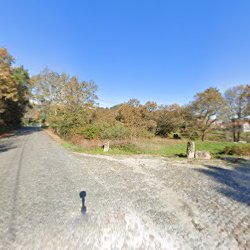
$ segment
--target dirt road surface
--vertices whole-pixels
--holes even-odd
[[[53,140],[43,131],[38,128],[24,128],[12,136],[0,140],[0,249],[250,249],[250,162],[246,160],[239,165],[225,162],[225,167],[211,161],[201,165],[161,158],[141,156],[92,156],[70,152]],[[82,190],[87,193],[85,201],[87,211],[86,215],[81,215],[81,201],[79,194]]]

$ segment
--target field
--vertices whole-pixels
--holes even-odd
[[[117,142],[117,141],[110,142],[110,149],[108,153],[104,153],[99,141],[95,144],[100,146],[93,146],[93,141],[92,143],[84,142],[77,145],[77,144],[66,141],[62,141],[65,147],[77,152],[83,152],[93,154],[142,154],[157,155],[171,157],[184,157],[186,153],[186,148],[187,140],[180,140],[157,138],[151,139],[135,139]],[[200,141],[196,141],[196,149],[199,150],[209,151],[214,157],[218,157],[226,146],[232,146],[236,144],[232,142],[212,142],[206,141],[204,142]]]

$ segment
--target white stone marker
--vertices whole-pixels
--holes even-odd
[[[194,159],[195,157],[195,142],[191,141],[190,140],[187,144],[187,158],[190,159]]]
[[[104,144],[103,148],[104,152],[108,152],[109,151],[109,147],[110,143],[109,141],[106,141]]]

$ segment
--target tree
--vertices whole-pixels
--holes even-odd
[[[129,105],[135,108],[139,108],[141,105],[139,100],[135,98],[130,99],[127,103]]]
[[[176,104],[172,104],[174,105],[162,106],[161,106],[159,111],[157,113],[157,123],[156,134],[164,136],[166,136],[170,133],[177,133],[183,125],[184,120],[183,119],[183,112],[182,107]]]
[[[57,105],[68,105],[72,106],[76,105],[83,106],[87,104],[93,104],[97,97],[95,94],[97,87],[92,80],[88,82],[84,81],[80,82],[77,77],[70,77],[68,74],[64,73],[59,74],[59,73],[52,71],[47,68],[45,68],[41,73],[37,75],[32,78],[34,85],[33,91],[34,97],[37,101],[46,105],[56,104]]]
[[[95,93],[97,88],[93,81],[80,81],[77,77],[69,75],[65,73],[58,73],[45,68],[41,73],[33,77],[32,79],[34,83],[33,94],[34,102],[40,106],[40,113],[45,123],[51,127],[58,135],[65,137],[70,137],[74,135],[87,133],[89,135],[94,128],[94,124],[86,133],[87,126],[89,128],[91,124],[96,121],[96,117],[94,104],[97,97]]]
[[[225,104],[224,100],[221,94],[218,89],[210,87],[211,88],[209,88],[203,92],[196,94],[195,99],[190,105],[193,112],[197,120],[197,128],[200,134],[202,141],[204,141],[205,137],[206,134],[213,124],[216,122],[218,115],[224,106]]]
[[[41,113],[45,116],[54,114],[54,116],[61,115],[65,115],[66,112],[69,112],[75,113],[75,110],[90,108],[94,103],[97,98],[96,93],[97,87],[93,81],[79,81],[77,77],[70,77],[68,74],[64,73],[59,74],[46,68],[40,73],[32,78],[34,84],[33,93],[33,97],[35,102],[41,105]],[[65,112],[61,112],[64,108]],[[54,119],[50,119],[51,121]]]
[[[148,109],[147,110],[151,112],[156,111],[156,110],[158,106],[156,102],[151,101],[147,101],[144,106]]]
[[[0,123],[6,126],[13,125],[19,125],[26,109],[29,104],[29,98],[31,83],[29,76],[28,71],[21,67],[13,67],[14,59],[8,52],[5,48],[0,48]]]
[[[181,129],[180,127],[181,134],[190,139],[193,140],[199,137],[199,121],[198,123],[197,118],[195,115],[191,106],[192,105],[186,105],[182,107],[182,116],[183,122],[181,125]]]
[[[227,90],[226,90],[225,94],[224,94],[227,106],[227,110],[226,114],[228,119],[232,121],[232,128],[234,141],[239,141],[240,139],[241,129],[240,125],[241,119],[245,118],[245,117],[249,116],[250,112],[249,113],[250,93],[250,85],[239,85],[234,87]]]
[[[88,81],[90,82],[84,81],[80,82],[77,78],[78,77],[71,77],[64,87],[63,89],[64,93],[64,101],[67,105],[74,106],[93,105],[97,97],[95,94],[97,87],[94,83],[93,81]]]
[[[7,107],[4,113],[3,114],[4,119],[6,124],[11,125],[17,125],[21,123],[21,120],[23,116],[26,111],[26,108],[30,105],[29,102],[30,91],[31,87],[30,78],[27,70],[26,70],[22,67],[16,67],[18,68],[13,68],[12,72],[12,76],[17,85],[16,88],[15,100],[9,99],[7,99],[6,102]]]
[[[6,109],[6,101],[9,100],[16,100],[17,90],[17,85],[15,81],[14,80],[12,73],[12,67],[11,67],[14,62],[14,59],[8,52],[5,48],[0,48],[0,114],[2,114]]]
[[[139,136],[143,134],[147,137],[150,133],[147,132],[153,132],[156,126],[156,123],[153,117],[153,111],[150,111],[147,106],[143,105],[140,104],[138,100],[132,98],[129,102],[118,106],[116,110],[116,120],[122,123],[132,131],[131,134],[135,136]]]
[[[63,103],[65,99],[64,89],[67,84],[69,80],[69,76],[68,75],[64,73],[60,74],[56,72],[52,71],[47,68],[46,68],[38,74],[32,77],[32,80],[34,84],[33,89],[33,97],[35,101],[46,106],[48,106],[52,104],[56,104]]]
[[[247,85],[245,90],[245,94],[244,94],[246,98],[247,102],[247,106],[245,112],[245,116],[248,117],[250,116],[250,85]]]

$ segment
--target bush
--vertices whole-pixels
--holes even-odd
[[[240,145],[235,145],[233,146],[228,146],[224,148],[223,152],[224,154],[233,155],[250,156],[250,145],[244,145],[238,146]]]
[[[49,125],[58,135],[63,137],[64,138],[83,133],[83,127],[85,131],[88,121],[88,113],[82,108],[58,107],[54,107],[49,110],[48,117],[47,122],[48,120]]]
[[[99,137],[100,132],[100,128],[96,125],[89,125],[83,130],[83,134],[84,134],[86,139],[94,139],[98,137]]]
[[[221,130],[218,130],[214,129],[210,131],[206,134],[206,140],[211,141],[226,141],[226,138],[225,131]]]
[[[137,137],[141,138],[145,138],[150,139],[155,137],[155,134],[146,130],[147,129],[140,129],[139,131],[138,129]]]
[[[246,141],[249,143],[250,143],[250,132],[245,132],[241,134],[241,140]]]
[[[103,124],[101,135],[101,138],[104,139],[125,139],[129,137],[130,137],[131,134],[129,129],[124,126],[124,125],[118,123],[114,125]]]

